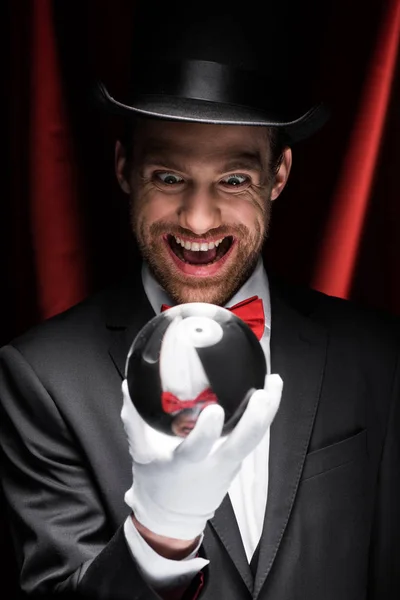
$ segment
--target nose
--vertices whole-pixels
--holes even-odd
[[[179,223],[182,227],[190,230],[194,233],[198,235],[204,234],[208,231],[221,225],[221,211],[219,206],[217,197],[213,194],[211,190],[200,187],[198,188],[189,190],[182,199],[181,205],[178,210]]]

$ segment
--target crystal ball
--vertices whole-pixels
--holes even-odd
[[[206,303],[185,303],[168,309],[151,319],[139,332],[133,341],[127,357],[125,373],[130,397],[140,415],[148,425],[165,434],[186,437],[194,427],[201,411],[210,404],[217,403],[223,407],[225,416],[222,434],[227,434],[234,428],[242,415],[253,391],[263,388],[266,374],[266,362],[263,350],[255,334],[245,322],[226,308]]]

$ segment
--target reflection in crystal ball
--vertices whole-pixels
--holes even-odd
[[[266,363],[264,354],[258,339],[246,323],[227,309],[209,303],[187,303],[170,308],[150,320],[135,337],[128,354],[125,373],[130,397],[140,415],[151,427],[166,434],[186,437],[194,427],[201,411],[210,404],[217,403],[223,407],[225,415],[223,434],[230,432],[241,418],[253,390],[263,388],[266,374]]]

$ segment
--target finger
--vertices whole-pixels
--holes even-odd
[[[146,442],[144,429],[142,420],[133,403],[131,400],[126,379],[125,379],[122,384],[123,403],[121,411],[121,417],[126,435],[129,443],[129,450],[132,457],[136,460],[140,455],[142,450],[146,448]]]
[[[224,409],[219,405],[214,404],[203,409],[198,418],[194,428],[175,451],[176,456],[183,460],[195,462],[202,460],[210,453],[216,441],[220,438],[224,422]]]
[[[128,440],[129,444],[129,452],[134,462],[146,464],[152,461],[157,455],[158,446],[154,441],[149,438],[148,425],[142,418],[131,400],[126,379],[122,383],[123,404],[121,412],[121,417]]]
[[[121,417],[124,427],[126,433],[130,442],[133,444],[141,444],[144,440],[144,432],[141,421],[142,420],[135,407],[130,397],[126,378],[122,384],[123,403],[121,411]]]
[[[283,381],[281,377],[277,374],[270,374],[266,376],[264,389],[266,390],[275,397],[279,397],[279,401],[281,396],[283,388]]]
[[[229,435],[218,451],[221,457],[224,456],[236,461],[242,461],[250,452],[256,448],[270,426],[275,416],[279,406],[282,390],[281,380],[274,379],[268,385],[268,390],[256,390],[251,397],[244,413],[235,428]]]

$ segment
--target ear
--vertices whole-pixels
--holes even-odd
[[[121,142],[117,140],[115,148],[115,171],[118,182],[121,188],[126,194],[130,194],[131,190],[130,185],[126,177],[127,165],[127,159],[125,149]]]
[[[274,183],[271,192],[271,201],[275,200],[282,192],[287,182],[291,168],[292,162],[292,153],[291,148],[288,147],[284,149],[281,163],[277,172],[274,179]]]

